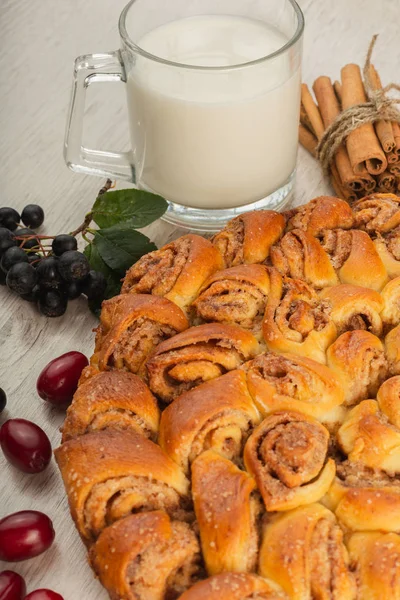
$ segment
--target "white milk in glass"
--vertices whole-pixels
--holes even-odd
[[[194,69],[163,64],[140,55],[128,74],[128,100],[130,125],[134,148],[136,175],[139,184],[176,203],[197,208],[226,209],[261,200],[284,184],[294,170],[296,161],[300,94],[300,71],[291,76],[289,51],[254,65],[245,64],[269,55],[284,46],[288,40],[280,32],[260,21],[235,16],[199,16],[171,22],[148,33],[138,43],[139,47],[155,56],[184,65],[203,67],[224,67],[243,65],[233,69]]]

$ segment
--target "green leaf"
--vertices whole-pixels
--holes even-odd
[[[105,295],[105,300],[119,294],[122,285],[120,276],[107,266],[101,257],[95,245],[92,243],[85,246],[84,253],[88,260],[92,269],[99,272],[103,273],[107,282],[107,287]],[[96,314],[94,308],[89,301],[89,308]]]
[[[103,194],[98,197],[92,209],[93,219],[100,228],[107,228],[128,221],[132,228],[141,228],[148,225],[162,216],[167,209],[168,204],[162,197],[145,191],[134,189],[124,189],[108,192]]]
[[[124,276],[126,271],[143,255],[157,249],[154,243],[150,242],[149,238],[137,231],[131,228],[126,222],[125,224],[105,229],[100,229],[96,231],[92,242],[101,258],[107,266],[121,277]]]

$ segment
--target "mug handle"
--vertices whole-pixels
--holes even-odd
[[[67,166],[75,172],[124,179],[135,183],[135,172],[132,152],[108,152],[85,148],[82,144],[83,126],[85,107],[86,90],[92,83],[105,83],[126,82],[126,77],[120,51],[98,54],[91,54],[78,57],[75,62],[73,86],[65,137],[64,148],[64,156]]]

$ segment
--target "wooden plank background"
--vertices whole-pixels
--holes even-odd
[[[118,47],[117,19],[126,0],[2,0],[0,4],[1,35],[0,40],[0,206],[12,206],[21,210],[28,203],[39,202],[47,212],[43,232],[53,234],[71,231],[81,222],[102,184],[100,179],[74,174],[65,167],[62,154],[64,130],[69,100],[73,59],[80,54],[110,50]],[[55,447],[59,444],[62,415],[43,403],[36,394],[35,381],[42,367],[55,356],[73,349],[91,354],[93,346],[92,329],[97,322],[89,313],[82,299],[71,303],[66,315],[59,319],[47,320],[39,315],[33,306],[22,301],[2,287],[0,291],[0,386],[8,392],[8,408],[0,418],[21,417],[33,420],[44,428]],[[303,79],[310,84],[320,73],[338,77],[340,69],[346,62],[363,62],[371,36],[380,33],[375,57],[384,83],[397,77],[400,60],[399,0],[300,0],[306,19]],[[19,509],[41,509],[53,519],[56,531],[56,543],[47,554],[13,566],[27,578],[29,591],[39,587],[48,587],[61,593],[66,600],[105,600],[107,595],[94,579],[86,561],[86,554],[70,519],[60,477],[53,463],[44,474],[36,476],[22,475],[0,456],[0,518]],[[124,150],[128,147],[125,101],[122,86],[95,87],[95,95],[89,95],[85,140],[104,149]],[[300,205],[315,196],[329,191],[315,162],[300,148],[295,203]],[[180,233],[177,229],[159,221],[148,229],[158,246]],[[0,570],[14,567],[0,563]]]

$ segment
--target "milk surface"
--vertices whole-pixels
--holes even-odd
[[[128,107],[137,179],[141,185],[176,203],[197,208],[232,208],[260,200],[281,186],[293,171],[296,163],[298,119],[300,96],[300,71],[291,69],[289,53],[254,65],[245,65],[279,49],[288,41],[280,32],[260,21],[232,16],[200,16],[171,22],[148,33],[138,42],[138,46],[157,57],[196,68],[170,66],[139,55],[127,75]],[[242,65],[230,70],[207,70],[199,67],[228,67]]]

